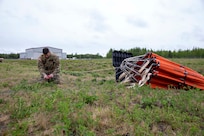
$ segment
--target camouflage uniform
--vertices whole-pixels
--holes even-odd
[[[56,83],[60,83],[60,75],[59,77],[60,69],[60,64],[59,57],[53,54],[50,54],[50,55],[47,59],[43,53],[39,58],[38,61],[38,68],[40,72],[41,76],[41,81],[45,81],[44,76],[44,74],[48,75],[53,74],[53,78],[48,80],[49,81],[47,82],[52,81]]]

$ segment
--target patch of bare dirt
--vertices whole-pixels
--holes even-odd
[[[2,136],[7,134],[8,126],[7,126],[9,122],[9,117],[10,119],[9,115],[6,115],[0,114],[0,135],[2,135]]]

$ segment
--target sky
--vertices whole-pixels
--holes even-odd
[[[62,49],[68,54],[84,54],[88,53],[93,54],[98,54],[105,56],[110,49],[118,50],[122,49],[126,50],[137,47],[155,50],[183,50],[197,48],[204,48],[204,0],[0,0],[0,53],[18,53],[25,52],[25,49],[37,47],[49,46]]]

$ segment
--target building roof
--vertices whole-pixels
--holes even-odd
[[[26,49],[26,50],[33,49],[46,48],[44,47],[55,49],[62,50],[62,49],[49,46],[43,46],[41,47],[35,47]]]

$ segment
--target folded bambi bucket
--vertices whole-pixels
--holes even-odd
[[[197,88],[203,90],[204,90],[204,76],[193,70],[187,67],[181,65],[177,63],[171,61],[154,53],[150,52],[143,55],[138,56],[126,55],[127,53],[120,52],[121,55],[116,55],[115,56],[116,52],[113,52],[113,66],[115,67],[116,73],[116,81],[118,82],[125,83],[138,84],[139,88],[145,84],[149,84],[151,88],[157,88],[172,89],[170,88],[179,89],[188,89]]]

